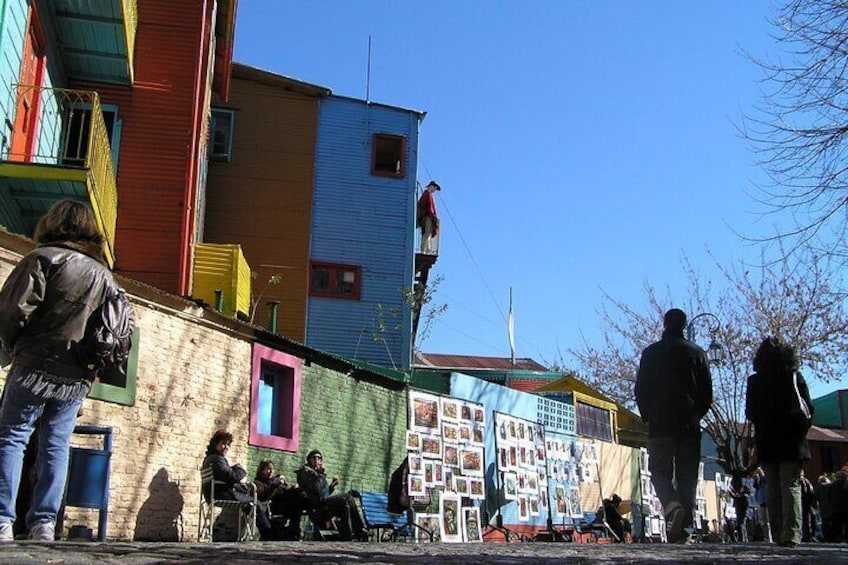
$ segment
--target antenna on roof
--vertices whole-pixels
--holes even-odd
[[[370,102],[370,85],[371,63],[371,36],[370,33],[368,37],[367,60],[366,83],[366,103]]]

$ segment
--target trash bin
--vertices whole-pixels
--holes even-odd
[[[71,447],[70,452],[68,476],[65,497],[65,506],[95,509],[99,509],[98,534],[98,540],[102,542],[106,540],[110,477],[110,469],[112,442],[112,427],[81,425],[75,427],[74,434],[87,435],[103,435],[103,449],[95,449]]]

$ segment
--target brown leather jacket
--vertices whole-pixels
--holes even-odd
[[[109,270],[101,261],[98,249],[80,244],[60,242],[42,245],[25,256],[13,270],[0,291],[0,341],[4,350],[11,355],[14,364],[76,379],[89,379],[94,377],[78,361],[77,344],[83,336],[89,315],[104,301],[107,288],[120,289]]]

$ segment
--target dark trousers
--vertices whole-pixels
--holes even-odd
[[[314,520],[320,524],[328,521],[333,518],[337,518],[339,535],[342,540],[351,540],[354,535],[358,537],[364,535],[365,529],[363,521],[356,506],[355,502],[351,496],[347,494],[339,494],[324,498],[314,516]]]
[[[686,514],[684,525],[689,526],[693,521],[700,457],[700,430],[680,437],[648,438],[649,466],[652,482],[666,513],[671,504],[675,502],[682,504]]]

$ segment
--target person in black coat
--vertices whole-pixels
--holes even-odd
[[[649,426],[648,450],[651,478],[669,524],[669,542],[680,542],[686,540],[685,527],[693,522],[700,457],[700,444],[701,438],[700,421],[707,413],[712,403],[712,382],[707,358],[703,349],[684,338],[687,317],[683,311],[675,308],[665,313],[662,339],[646,348],[642,354],[636,378],[635,394],[641,417]]]
[[[796,547],[801,541],[802,512],[801,499],[801,477],[803,462],[812,458],[806,436],[811,424],[813,406],[805,380],[798,370],[798,363],[793,348],[774,337],[768,337],[760,345],[755,355],[753,365],[755,373],[748,378],[746,398],[746,416],[753,423],[756,454],[755,459],[765,472],[768,488],[768,510],[773,541],[783,546]]]

